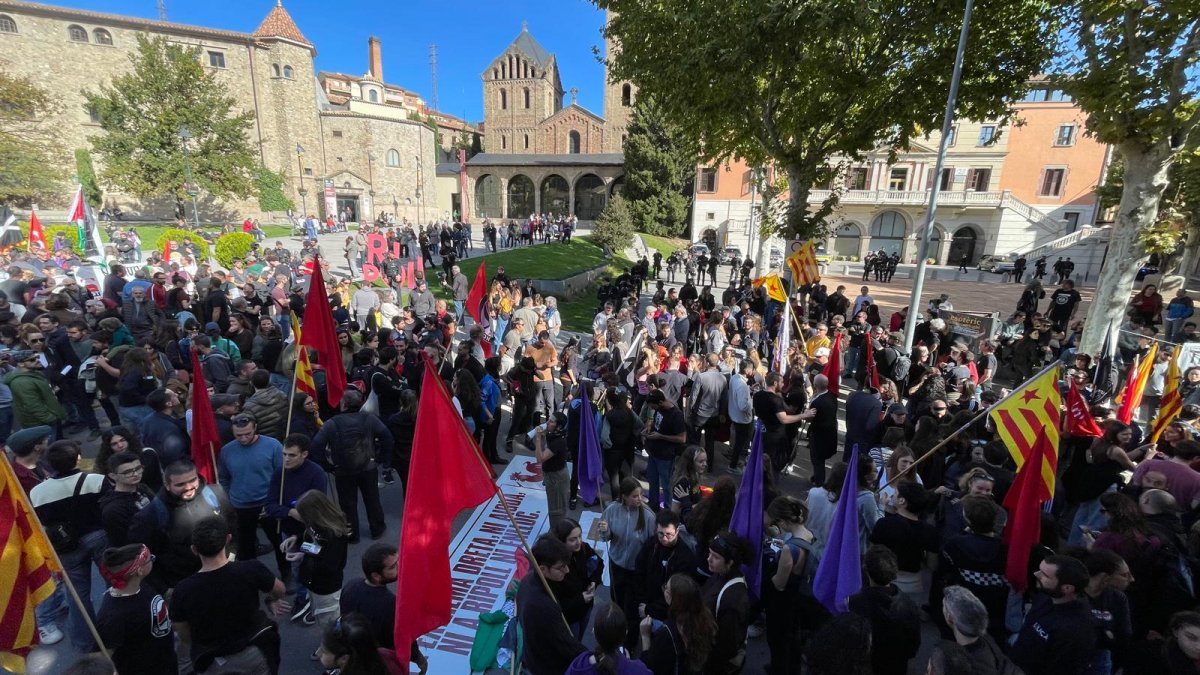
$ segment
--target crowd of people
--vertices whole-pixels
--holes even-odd
[[[1012,673],[1194,672],[1200,656],[1200,623],[1191,571],[1200,549],[1192,528],[1200,501],[1200,369],[1187,370],[1181,415],[1155,444],[1145,442],[1158,404],[1151,391],[1132,424],[1117,421],[1110,392],[1096,389],[1098,356],[1076,351],[1078,292],[1065,279],[1042,314],[1040,278],[1027,286],[1015,314],[994,333],[970,340],[950,329],[950,297],[886,315],[865,285],[855,297],[820,282],[794,290],[787,309],[732,265],[728,287],[716,298],[714,258],[684,260],[685,284],[669,289],[659,254],[603,284],[591,336],[565,339],[557,300],[495,268],[478,323],[466,316],[467,279],[453,262],[469,253],[469,225],[382,228],[390,243],[382,271],[395,283],[389,261],[421,256],[440,277],[376,288],[326,276],[348,388],[337,407],[325,397],[325,369],[315,365],[316,396],[291,391],[297,351],[290,332],[304,318],[307,274],[320,248],[308,237],[297,255],[280,242],[222,271],[186,249],[130,269],[114,262],[93,298],[66,269],[48,261],[31,275],[26,254],[13,254],[0,289],[0,432],[16,472],[84,602],[81,610],[61,589],[36,610],[42,643],[65,639],[82,654],[98,649],[85,620],[93,619],[120,673],[278,672],[282,645],[275,619],[318,626],[322,637],[312,659],[345,675],[396,671],[395,649],[424,664],[418,644],[393,644],[397,548],[375,542],[361,554],[361,575],[346,572],[351,546],[389,531],[379,490],[407,480],[423,374],[434,367],[488,460],[502,466],[518,452],[540,463],[549,511],[550,531],[534,534],[532,569],[513,597],[523,666],[529,673],[739,673],[745,669],[748,640],[764,634],[771,673]],[[1016,469],[1009,450],[979,414],[1003,395],[996,378],[1011,369],[1010,387],[1053,360],[1089,398],[1101,438],[1063,437],[1060,487],[1028,566],[1028,592],[1016,592],[1005,575],[1004,502]],[[814,595],[813,582],[847,480],[861,531],[864,588],[849,599],[849,612],[833,615]],[[1192,340],[1191,303],[1184,292],[1167,306],[1151,286],[1134,298],[1117,361],[1128,364],[1155,339]],[[751,542],[728,529],[756,428],[761,430],[765,539]],[[193,356],[204,374],[222,443],[212,484],[191,455]],[[585,408],[595,410],[605,481],[595,503],[580,503],[579,457]],[[501,232],[515,246],[528,234],[568,240],[571,224],[547,218],[483,228],[489,250]],[[597,508],[602,554],[585,540],[577,511]],[[910,310],[921,314],[912,351],[899,332]],[[365,263],[359,232],[345,242],[348,267]],[[108,585],[100,605],[91,605],[93,565]],[[761,563],[761,584],[751,589],[742,566]]]

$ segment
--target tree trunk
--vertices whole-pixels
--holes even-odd
[[[1193,225],[1188,227],[1185,237],[1184,244],[1182,250],[1178,256],[1178,263],[1173,271],[1181,276],[1186,280],[1189,275],[1191,270],[1195,267],[1197,252],[1200,251],[1200,225]]]
[[[1098,356],[1108,330],[1114,325],[1123,323],[1137,273],[1148,257],[1139,240],[1140,233],[1157,220],[1161,196],[1168,185],[1168,172],[1174,155],[1165,142],[1147,149],[1131,145],[1118,147],[1125,163],[1124,180],[1120,204],[1110,240],[1107,261],[1100,273],[1094,298],[1087,315],[1079,351]]]

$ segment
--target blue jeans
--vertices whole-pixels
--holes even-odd
[[[84,610],[94,620],[95,614],[91,599],[93,564],[108,545],[107,535],[102,529],[81,536],[78,548],[72,552],[59,555],[66,573],[70,579],[84,606]],[[69,619],[67,633],[74,648],[80,652],[88,652],[98,649],[78,606],[72,602],[68,602]]]
[[[1097,533],[1107,525],[1108,519],[1107,515],[1101,512],[1100,498],[1081,503],[1078,508],[1073,519],[1068,535],[1068,546],[1083,546],[1082,528],[1086,527]],[[1115,491],[1115,487],[1110,487],[1107,491]]]
[[[463,321],[464,305],[465,301],[455,300],[454,303],[454,309],[457,322],[461,325]]]
[[[153,410],[147,405],[140,405],[138,406],[118,406],[118,410],[121,423],[131,430],[139,430],[146,420],[153,414]]]
[[[649,491],[648,495],[651,508],[656,510],[662,507],[669,507],[671,498],[669,482],[672,473],[673,461],[669,459],[660,459],[650,455],[647,461],[647,477],[649,484]],[[666,501],[665,505],[660,502],[660,491]]]

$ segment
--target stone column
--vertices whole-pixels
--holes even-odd
[[[868,235],[860,238],[858,256],[860,262],[866,257],[867,253],[870,249],[872,237]]]
[[[544,179],[544,176],[536,179],[532,176],[529,178],[534,181],[534,213],[542,213],[541,194],[541,184]]]
[[[501,218],[508,218],[507,197],[507,189],[508,179],[503,177],[497,176],[499,183],[499,200],[500,208],[499,210]]]
[[[568,201],[567,208],[569,217],[575,215],[574,206],[575,208],[575,180],[569,181]]]

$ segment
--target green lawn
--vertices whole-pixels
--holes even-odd
[[[648,248],[659,251],[665,258],[676,251],[688,248],[689,242],[685,239],[664,237],[653,235],[639,233],[643,241]]]

